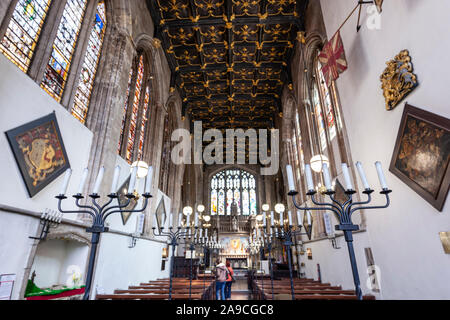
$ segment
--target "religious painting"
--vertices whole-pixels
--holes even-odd
[[[163,228],[167,219],[167,212],[165,206],[164,197],[162,197],[160,201],[155,214],[156,214],[156,218],[158,225],[157,227],[160,229]]]
[[[417,77],[414,73],[410,55],[408,50],[403,50],[392,60],[386,63],[387,66],[380,78],[382,84],[383,94],[385,98],[386,108],[389,112],[390,111],[400,104],[402,100],[408,96],[418,85]]]
[[[381,15],[382,12],[382,10],[383,2],[384,0],[376,0],[374,1],[378,11]]]
[[[224,251],[226,255],[246,255],[247,253],[246,247],[250,244],[248,238],[244,237],[225,237],[221,239],[221,241],[225,247]]]
[[[129,199],[127,197],[129,185],[131,177],[131,174],[128,178],[120,188],[117,193],[118,193],[118,200],[120,205],[123,205],[127,203]],[[121,210],[121,214],[123,225],[126,225],[132,214],[133,213],[127,212],[124,211],[131,211],[135,209],[137,205],[138,201],[135,199],[131,199],[130,202],[127,207],[126,207]]]
[[[70,168],[70,164],[67,155],[57,121],[56,115],[53,113],[49,115],[14,129],[6,132],[6,135],[30,197],[33,197]]]
[[[426,111],[406,104],[393,156],[390,167],[390,171],[438,210],[442,211],[448,193],[450,182],[450,119]]]
[[[450,232],[442,232],[438,235],[440,235],[440,239],[443,246],[444,251],[446,254],[450,254]]]

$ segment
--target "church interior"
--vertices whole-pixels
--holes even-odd
[[[450,2],[440,0],[61,0],[1,0],[0,7],[0,147],[0,300],[219,300],[218,267],[224,263],[234,270],[227,280],[232,283],[230,300],[450,300],[450,206],[446,203],[450,182],[450,95],[444,75],[447,56]]]

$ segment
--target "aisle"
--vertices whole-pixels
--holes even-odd
[[[246,279],[242,280],[238,280],[233,284],[232,291],[232,296],[231,300],[249,300],[249,296],[248,283]]]

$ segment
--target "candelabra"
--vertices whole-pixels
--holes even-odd
[[[390,203],[390,199],[389,194],[393,191],[388,188],[380,162],[375,163],[382,190],[380,194],[386,196],[386,204],[382,206],[366,206],[372,202],[372,195],[375,191],[371,189],[365,174],[362,164],[359,161],[356,166],[365,189],[363,192],[367,197],[367,201],[353,202],[353,197],[356,192],[353,187],[348,166],[347,164],[342,164],[343,172],[347,187],[345,193],[349,199],[343,203],[335,198],[335,192],[332,190],[331,177],[327,162],[323,164],[322,170],[327,191],[324,194],[329,197],[331,201],[327,203],[322,203],[315,198],[317,193],[314,189],[314,183],[312,177],[311,165],[306,165],[305,167],[308,189],[308,195],[316,206],[311,208],[298,205],[295,198],[298,193],[295,187],[294,177],[292,167],[288,164],[287,171],[290,191],[288,195],[292,197],[293,204],[297,209],[307,211],[311,210],[332,211],[337,217],[340,224],[336,226],[336,231],[343,231],[347,244],[354,282],[356,295],[359,301],[363,299],[355,254],[353,244],[353,232],[358,231],[360,227],[352,222],[352,217],[355,212],[368,209],[384,209],[389,207]]]
[[[50,229],[55,228],[61,224],[62,220],[62,214],[55,212],[51,211],[47,209],[42,215],[40,219],[40,225],[42,226],[40,236],[38,237],[29,237],[30,239],[42,241],[46,239],[50,231]]]
[[[105,168],[102,167],[97,178],[93,192],[88,196],[91,200],[91,205],[81,204],[81,200],[85,199],[83,192],[88,176],[89,170],[85,169],[83,173],[79,189],[77,194],[72,197],[75,199],[75,205],[82,210],[76,211],[69,211],[61,209],[63,201],[67,199],[66,194],[72,173],[71,169],[67,170],[60,194],[55,198],[58,199],[58,209],[63,214],[68,214],[73,213],[77,214],[82,213],[90,215],[93,219],[93,225],[85,231],[92,234],[91,243],[91,248],[89,260],[88,270],[86,278],[86,286],[83,300],[89,300],[90,296],[97,250],[101,234],[109,231],[109,228],[105,227],[105,223],[108,217],[116,213],[141,213],[145,211],[148,205],[149,198],[152,198],[150,191],[152,180],[152,174],[147,176],[145,192],[142,196],[144,200],[141,209],[135,210],[125,210],[132,200],[138,200],[134,191],[137,179],[138,169],[136,166],[132,171],[126,202],[122,204],[114,205],[114,200],[120,201],[117,192],[120,173],[120,167],[116,167],[111,192],[108,196],[109,200],[103,206],[99,204],[99,199],[103,198],[99,194],[100,187],[105,173]]]

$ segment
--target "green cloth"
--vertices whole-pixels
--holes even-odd
[[[81,286],[77,287],[69,288],[65,286],[61,289],[59,290],[43,289],[38,288],[30,279],[28,283],[26,290],[25,297],[46,296],[56,295],[65,292],[78,289],[84,288],[86,286]]]

